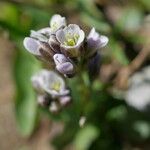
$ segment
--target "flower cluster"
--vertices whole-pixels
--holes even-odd
[[[30,37],[26,37],[24,40],[24,47],[32,54],[54,67],[57,72],[62,75],[66,77],[72,77],[77,74],[78,70],[82,68],[83,62],[88,66],[89,73],[95,72],[95,67],[97,71],[99,56],[97,51],[108,43],[108,37],[98,34],[93,27],[87,37],[83,30],[79,26],[75,24],[71,24],[67,25],[65,17],[56,14],[52,16],[50,22],[50,27],[43,28],[37,31],[31,30]],[[70,92],[66,88],[63,78],[59,75],[52,71],[42,70],[41,72],[32,77],[32,81],[33,85],[38,92],[39,93],[38,100],[40,104],[49,106],[51,111],[56,111],[59,104],[59,107],[67,104],[71,99],[69,95]]]
[[[66,106],[71,101],[71,97],[69,96],[70,92],[66,87],[65,82],[61,76],[56,73],[52,71],[45,70],[41,70],[40,72],[36,74],[31,78],[33,86],[37,92],[38,94],[38,103],[43,106],[49,107],[49,110],[52,112],[56,112],[62,108],[60,107]]]
[[[53,16],[52,17],[50,21],[50,27],[48,27],[41,29],[37,31],[31,31],[30,37],[26,37],[24,40],[24,45],[27,50],[34,55],[51,64],[55,63],[55,67],[57,71],[64,75],[68,77],[72,76],[77,72],[79,61],[80,63],[81,59],[89,58],[94,55],[97,51],[99,49],[103,47],[108,43],[108,39],[106,36],[100,35],[96,32],[94,28],[92,28],[88,36],[86,37],[84,32],[79,26],[75,24],[71,24],[67,25],[65,17],[61,17],[61,16],[57,14]]]

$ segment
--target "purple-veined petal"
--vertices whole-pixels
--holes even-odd
[[[40,47],[40,43],[36,40],[32,38],[28,37],[26,37],[23,42],[24,46],[28,51],[34,55],[40,56],[40,52],[39,51]]]

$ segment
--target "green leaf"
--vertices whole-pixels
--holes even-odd
[[[125,106],[124,105],[120,105],[120,106],[115,107],[109,110],[107,114],[106,113],[106,117],[110,120],[117,120],[121,121],[125,119],[127,115],[127,110]]]
[[[30,136],[34,130],[35,125],[37,116],[37,106],[35,94],[33,89],[31,83],[30,79],[32,74],[37,71],[40,67],[40,66],[36,59],[25,51],[26,50],[21,49],[17,51],[14,68],[14,75],[16,83],[16,97],[15,106],[16,118],[19,130],[22,134],[24,136]]]
[[[95,139],[98,137],[99,133],[99,131],[95,126],[91,125],[88,125],[84,127],[85,128],[80,129],[76,136],[74,143],[75,147],[76,150],[87,150]]]

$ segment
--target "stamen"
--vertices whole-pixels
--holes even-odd
[[[68,32],[65,37],[66,37],[66,42],[65,40],[64,45],[69,46],[75,46],[78,40],[79,36],[79,35],[75,33],[75,34],[72,35],[70,32]]]
[[[56,82],[52,85],[51,89],[52,87],[52,90],[54,90],[58,92],[60,91],[60,86],[61,86],[60,82]]]
[[[76,32],[73,37],[74,37],[75,42],[77,42],[79,38],[79,36]]]
[[[75,39],[67,39],[67,45],[70,46],[74,46],[76,44],[74,40]]]

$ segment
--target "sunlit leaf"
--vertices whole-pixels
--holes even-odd
[[[150,135],[150,124],[148,122],[142,121],[137,121],[136,123],[135,121],[134,128],[138,133],[139,133],[142,138],[148,138]]]
[[[92,125],[88,125],[86,126],[80,130],[79,131],[76,136],[74,143],[76,150],[87,150],[95,139],[97,138],[100,133],[99,134],[99,130],[94,126]]]
[[[118,106],[111,109],[109,111],[107,114],[107,118],[110,120],[117,119],[115,120],[120,120],[120,122],[123,118],[124,120],[127,114],[127,110],[126,107],[122,105],[123,106]]]

